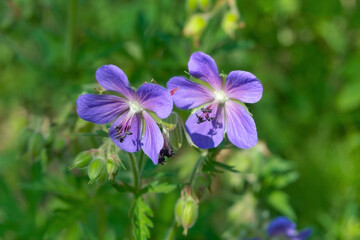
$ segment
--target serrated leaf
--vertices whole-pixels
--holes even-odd
[[[149,238],[150,238],[150,232],[149,228],[154,226],[150,218],[151,217],[153,216],[153,213],[150,207],[145,203],[141,197],[139,197],[135,200],[134,211],[134,225],[135,225],[134,229],[134,233],[135,239],[140,240],[145,240]]]

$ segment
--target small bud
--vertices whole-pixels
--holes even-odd
[[[175,219],[178,224],[183,226],[184,230],[183,234],[186,235],[189,228],[191,228],[195,223],[197,219],[198,213],[198,205],[196,201],[190,194],[186,189],[184,189],[182,195],[178,200],[175,206]]]
[[[182,211],[184,207],[185,203],[185,201],[182,197],[178,199],[175,206],[175,219],[179,227],[181,224],[181,219]]]
[[[208,0],[198,0],[197,2],[199,7],[203,10],[208,10],[210,6],[210,1]]]
[[[183,31],[185,36],[192,37],[200,37],[205,28],[207,24],[207,22],[204,16],[200,14],[195,14],[189,19],[185,25],[184,29]]]
[[[104,169],[101,173],[99,177],[97,179],[98,182],[101,183],[105,182],[105,181],[107,178],[107,171],[105,171],[105,166]]]
[[[188,0],[186,4],[188,10],[190,11],[194,11],[196,8],[197,4],[197,0]]]
[[[89,184],[91,184],[101,176],[103,172],[105,167],[105,163],[103,159],[101,158],[95,158],[90,164],[88,170],[88,175],[90,179]]]
[[[173,130],[177,127],[178,119],[179,118],[177,113],[175,112],[173,112],[169,115],[170,116],[164,119],[161,119],[161,123],[164,128],[168,131],[172,131]]]
[[[239,18],[239,17],[238,13],[230,11],[224,15],[222,22],[222,27],[226,34],[230,36],[231,37],[233,37],[236,29],[239,28],[239,24],[237,22]]]
[[[84,151],[84,152],[79,153],[76,157],[74,161],[72,166],[68,169],[70,170],[77,167],[80,168],[87,167],[92,159],[94,157],[88,151]]]
[[[184,234],[186,237],[188,229],[192,227],[195,223],[197,219],[198,215],[198,206],[194,198],[190,196],[187,196],[182,210],[181,218],[181,222],[184,229],[183,235]]]
[[[32,134],[29,140],[28,151],[31,158],[35,158],[35,157],[39,156],[40,153],[45,144],[45,140],[42,134],[38,132],[39,133],[36,133]]]
[[[106,165],[106,169],[109,176],[108,178],[109,180],[113,180],[117,173],[118,173],[119,169],[119,164],[113,159],[111,158],[107,160]]]
[[[181,148],[183,141],[183,132],[184,128],[182,125],[184,124],[180,121],[179,121],[176,128],[174,130],[169,132],[169,143],[171,147],[174,151],[176,151]]]

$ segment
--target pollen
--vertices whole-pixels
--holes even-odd
[[[141,112],[143,109],[139,104],[138,102],[134,101],[129,101],[129,103],[130,113],[135,114]]]
[[[224,92],[222,91],[215,91],[214,94],[215,101],[219,103],[225,103],[228,99]]]

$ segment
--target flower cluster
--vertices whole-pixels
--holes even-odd
[[[255,123],[244,103],[255,103],[261,99],[263,90],[261,82],[252,74],[244,71],[232,71],[226,78],[225,83],[219,73],[215,61],[209,56],[201,52],[194,52],[190,58],[188,65],[190,75],[199,82],[177,76],[170,79],[167,84],[167,89],[155,84],[145,83],[136,91],[132,89],[126,76],[122,70],[113,65],[106,65],[99,68],[96,73],[96,78],[98,82],[105,90],[113,92],[113,95],[104,94],[100,95],[84,94],[77,99],[77,113],[84,120],[99,124],[112,123],[109,131],[109,135],[116,145],[126,152],[135,152],[141,149],[152,159],[155,165],[163,161],[165,156],[170,157],[174,154],[164,154],[164,147],[166,143],[159,127],[154,119],[154,114],[160,119],[166,118],[171,114],[174,102],[179,109],[195,109],[186,122],[186,130],[194,144],[200,148],[207,149],[216,147],[222,142],[225,132],[233,144],[240,148],[249,148],[254,146],[258,141]]]

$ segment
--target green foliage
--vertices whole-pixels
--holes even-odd
[[[151,217],[153,217],[153,213],[150,207],[145,203],[141,197],[139,197],[135,200],[134,205],[133,213],[134,215],[134,224],[135,226],[134,231],[134,235],[135,239],[144,240],[149,239],[150,237],[150,232],[149,228],[153,228],[153,224],[150,218]]]

